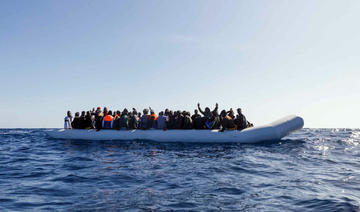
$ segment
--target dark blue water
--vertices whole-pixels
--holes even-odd
[[[87,141],[56,140],[48,138],[42,129],[2,129],[0,133],[0,211],[105,211],[167,211],[171,210],[188,211],[231,210],[242,211],[360,211],[360,129],[304,129],[280,141],[276,141],[269,144],[187,144],[135,142],[131,141],[123,143],[114,141],[103,142]]]

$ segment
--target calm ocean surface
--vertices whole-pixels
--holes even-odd
[[[1,129],[0,134],[0,211],[152,211],[216,211],[220,210],[249,211],[360,211],[360,129],[303,129],[280,141],[275,141],[269,144],[207,144],[159,143],[142,141],[130,142],[108,141],[104,142],[88,141],[54,140],[46,136],[43,129]]]

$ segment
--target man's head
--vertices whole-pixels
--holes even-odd
[[[84,117],[86,113],[84,112],[86,111],[82,111],[81,114],[82,117]]]
[[[122,113],[122,114],[127,115],[128,113],[128,111],[125,107]]]
[[[196,115],[198,114],[198,110],[196,108],[194,111],[195,116]]]
[[[95,110],[95,114],[99,114],[103,111],[101,111],[101,107],[97,107],[96,112]]]
[[[205,113],[210,113],[211,111],[209,107],[206,107],[205,109]]]
[[[221,117],[225,117],[227,113],[225,110],[222,110],[220,114]]]
[[[144,109],[143,112],[144,115],[147,115],[149,111],[147,110],[149,109]]]
[[[79,115],[79,112],[76,112],[75,115],[75,117],[79,117],[80,113]]]
[[[241,108],[238,108],[237,110],[238,114],[242,114],[242,112]]]
[[[233,118],[235,117],[234,111],[231,109],[229,112],[229,116]]]
[[[160,113],[159,111],[159,116],[163,116],[164,112],[162,110]]]
[[[67,111],[67,116],[70,117],[72,116],[71,111]]]

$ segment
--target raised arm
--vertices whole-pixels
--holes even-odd
[[[214,113],[214,111],[217,112],[218,110],[218,103],[216,103],[215,108],[213,111]]]
[[[200,103],[197,104],[199,112],[203,114],[204,115],[205,115],[204,112],[200,107]]]

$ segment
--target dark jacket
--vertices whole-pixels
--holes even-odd
[[[199,114],[195,114],[191,116],[191,118],[193,121],[197,118],[202,116]]]
[[[81,129],[82,125],[81,127],[81,118],[79,117],[75,117],[72,123],[73,124],[71,124],[73,129]]]
[[[148,115],[143,115],[140,119],[140,128],[143,129],[148,129],[149,125],[148,127],[148,119],[149,121]]]
[[[176,129],[177,125],[176,127],[176,123],[175,116],[172,115],[171,117],[170,115],[167,123],[167,129]]]
[[[224,117],[219,118],[221,119],[220,123],[223,129],[231,129],[235,128],[235,124],[234,119],[233,119],[228,115],[227,115]]]
[[[236,121],[234,121],[237,126],[238,131],[239,130],[242,130],[246,128],[247,128],[247,122],[246,117],[242,114],[238,114],[235,120]]]
[[[91,116],[85,116],[83,120],[82,121],[82,129],[91,129],[93,128],[92,119],[91,121]]]
[[[126,115],[122,115],[119,120],[120,124],[120,128],[124,128],[128,129],[129,127],[128,120],[128,116]]]
[[[200,113],[204,115],[205,117],[209,118],[213,116],[213,114],[216,114],[214,113],[218,114],[218,107],[216,106],[214,110],[209,112],[204,112],[199,106],[198,108]]]
[[[114,120],[113,125],[113,129],[120,130],[121,126],[120,128],[120,118],[121,117],[117,116],[116,117]]]
[[[96,116],[95,119],[95,128],[98,130],[102,129],[102,121],[103,117],[101,116]]]
[[[184,116],[181,114],[179,114],[179,115],[175,117],[175,129],[183,129],[184,120]]]
[[[192,119],[193,123],[194,130],[195,129],[204,129],[204,124],[201,116],[198,116],[194,119]]]

